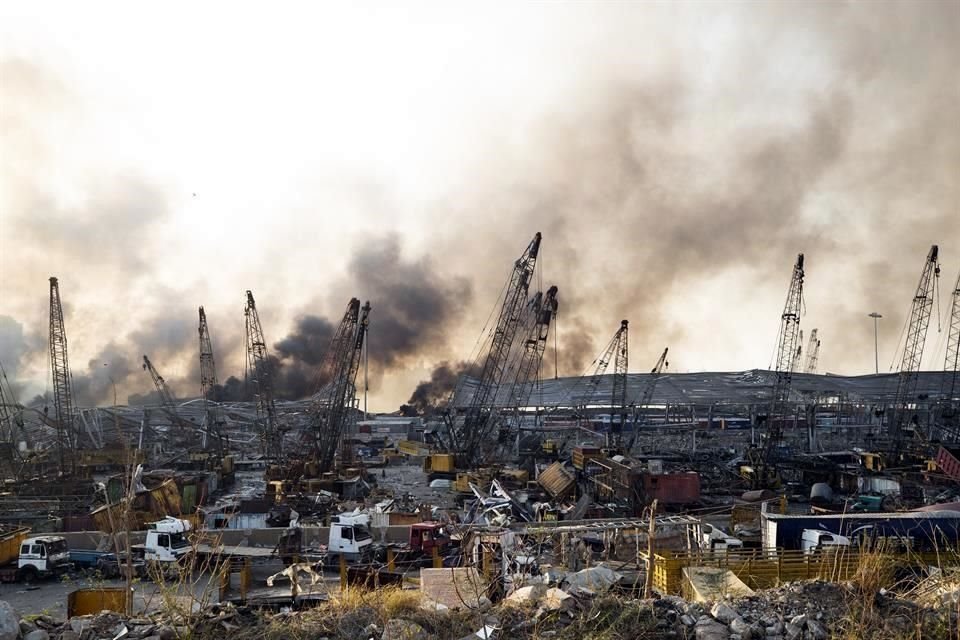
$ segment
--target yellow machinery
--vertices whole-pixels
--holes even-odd
[[[397,448],[400,453],[410,456],[428,456],[431,454],[428,446],[421,442],[406,440],[402,440],[397,443]]]
[[[423,471],[428,474],[429,479],[446,478],[453,479],[456,473],[455,455],[446,453],[434,453],[425,457],[423,463]]]

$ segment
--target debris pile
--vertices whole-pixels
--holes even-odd
[[[327,638],[331,640],[398,640],[408,638],[465,639],[636,637],[655,639],[736,640],[816,640],[869,635],[876,638],[957,637],[959,588],[954,581],[944,581],[935,602],[922,603],[882,591],[867,595],[859,591],[854,583],[839,584],[813,581],[794,583],[743,597],[703,604],[668,595],[657,599],[637,599],[609,591],[602,593],[583,588],[567,589],[534,584],[517,590],[495,606],[487,600],[479,607],[450,608],[426,601],[417,590],[386,589],[374,592],[351,591],[310,610],[272,612],[243,606],[214,605],[185,619],[158,614],[150,617],[126,617],[110,612],[72,618],[64,624],[42,615],[19,620],[6,602],[0,602],[0,640],[158,640],[222,638],[229,635],[234,640],[289,637]]]

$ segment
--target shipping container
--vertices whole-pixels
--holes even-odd
[[[683,505],[697,503],[700,499],[701,484],[699,473],[691,472],[661,474],[645,473],[640,474],[644,494],[647,504],[655,499],[662,505]]]
[[[584,470],[589,461],[595,458],[603,457],[602,451],[599,447],[581,446],[573,448],[572,457],[573,466],[580,471]]]

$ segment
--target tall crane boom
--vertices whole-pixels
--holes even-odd
[[[273,364],[268,357],[267,347],[252,291],[247,290],[246,295],[245,319],[247,358],[247,370],[256,386],[258,418],[262,425],[262,438],[264,452],[268,460],[278,461],[282,454],[282,436],[280,432],[274,398],[273,377]]]
[[[335,456],[352,413],[356,390],[355,383],[369,323],[370,305],[368,301],[361,309],[359,299],[352,298],[324,356],[320,374],[325,383],[315,396],[310,410],[314,436],[314,458],[322,474],[333,469]],[[351,451],[348,447],[344,447],[341,454],[341,462],[347,464]]]
[[[932,245],[927,255],[916,291],[911,304],[911,311],[899,371],[897,388],[894,403],[888,425],[895,452],[899,453],[903,444],[904,431],[909,427],[912,431],[918,422],[918,417],[910,408],[915,399],[919,371],[928,327],[933,306],[933,293],[936,281],[940,273],[938,258],[938,245]]]
[[[804,369],[804,373],[811,374],[815,374],[817,370],[818,364],[820,347],[821,343],[818,337],[818,329],[814,328],[811,332],[807,349],[807,361]]]
[[[17,400],[13,389],[9,382],[2,364],[0,364],[0,470],[9,467],[10,477],[19,478],[20,467],[17,463],[21,457],[19,451],[18,442],[22,436],[30,447],[29,435],[24,427],[23,414],[23,408]]]
[[[960,393],[960,273],[953,289],[952,296],[951,311],[944,367],[945,374],[942,386],[942,396],[951,402],[955,401]]]
[[[613,354],[614,364],[614,373],[611,403],[610,429],[613,436],[613,446],[619,448],[621,441],[627,410],[626,394],[628,363],[628,320],[622,320],[616,347]],[[613,421],[616,414],[617,422]]]
[[[495,413],[492,406],[500,385],[504,383],[509,357],[527,298],[529,287],[535,268],[542,236],[538,231],[520,258],[515,262],[496,324],[491,338],[489,350],[484,360],[479,379],[461,421],[448,413],[447,417],[449,447],[464,465],[472,467],[482,463],[490,452],[490,435],[494,425],[493,417]]]
[[[162,406],[169,409],[175,406],[175,400],[164,379],[152,364],[147,355],[143,355],[143,369],[148,372],[154,384],[159,396],[160,400]]]
[[[563,393],[563,399],[573,407],[585,407],[595,403],[596,392],[611,362],[615,360],[623,334],[629,321],[624,320],[609,342],[600,356],[591,363],[596,365],[593,373],[589,375],[585,373],[574,381]],[[579,409],[575,409],[575,417],[580,417]],[[616,394],[611,394],[613,399]]]
[[[205,427],[206,427],[205,436],[209,445],[211,435],[217,442],[221,454],[225,453],[223,439],[223,426],[225,422],[217,399],[212,397],[218,384],[212,342],[204,307],[200,305],[198,330],[199,338],[200,379],[200,391],[203,404]]]
[[[803,344],[803,331],[801,330],[799,334],[798,344],[793,361],[791,365],[791,371],[795,373],[800,371],[800,367],[802,360],[803,352],[802,342]]]
[[[0,363],[0,443],[4,442],[15,443],[17,431],[23,431],[22,405],[18,402],[6,376],[6,372]]]
[[[50,277],[50,298],[49,343],[57,437],[58,456],[61,472],[74,471],[75,461],[73,454],[76,444],[74,425],[74,409],[71,377],[68,360],[67,339],[57,277]]]
[[[804,255],[800,253],[794,266],[781,320],[774,382],[766,425],[766,438],[758,459],[754,460],[754,472],[753,481],[758,486],[765,485],[770,483],[777,448],[782,438],[783,424],[787,419],[795,355],[799,345],[800,327],[800,318],[803,302],[804,264]]]
[[[143,355],[143,369],[148,372],[153,382],[158,394],[161,406],[172,422],[178,427],[192,431],[195,427],[192,423],[180,416],[176,408],[176,400],[165,381],[149,359],[147,355]]]
[[[557,286],[551,286],[545,295],[537,294],[532,302],[533,308],[533,321],[524,343],[513,386],[511,390],[511,399],[510,406],[518,411],[527,404],[531,395],[537,372],[540,366],[545,349],[551,322],[555,316],[558,308],[557,295],[558,290]]]
[[[656,386],[664,368],[668,366],[667,358],[668,352],[668,346],[664,350],[654,366],[651,370],[651,375],[643,391],[639,402],[634,405],[634,410],[633,431],[626,450],[628,453],[632,450],[637,438],[640,426],[645,423],[645,411],[643,422],[638,422],[637,414],[642,409],[644,409],[651,404]]]
[[[941,386],[941,396],[937,407],[935,423],[943,435],[945,440],[955,443],[960,439],[960,405],[957,398],[960,393],[960,338],[960,273],[952,292],[951,308],[946,351],[944,363],[944,374]]]
[[[339,407],[340,412],[338,417],[339,431],[338,436],[341,446],[341,464],[347,466],[353,461],[353,447],[343,437],[356,415],[354,408],[356,397],[356,380],[364,350],[369,324],[370,304],[368,300],[361,309],[351,353],[347,372],[346,389]]]

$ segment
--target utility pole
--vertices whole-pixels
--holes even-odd
[[[878,360],[878,320],[884,316],[876,312],[873,312],[867,316],[874,319],[875,331],[875,373],[878,374],[879,373]]]

